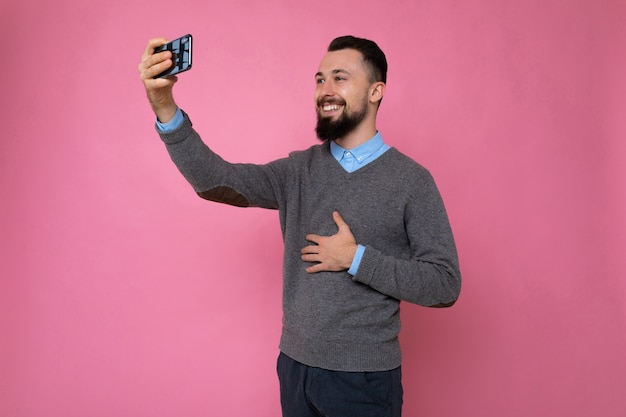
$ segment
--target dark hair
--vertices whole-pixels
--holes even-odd
[[[371,74],[372,81],[380,81],[386,83],[388,65],[385,55],[375,42],[370,40],[347,35],[349,36],[336,37],[330,44],[328,48],[328,52],[336,51],[346,49],[354,49],[360,52],[366,65],[368,66]]]

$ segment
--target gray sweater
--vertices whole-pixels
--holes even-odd
[[[160,134],[174,163],[200,196],[206,199],[237,206],[278,209],[284,244],[283,291],[283,325],[280,350],[293,359],[310,366],[339,371],[379,371],[393,369],[402,364],[398,334],[400,330],[399,303],[403,300],[425,306],[452,305],[459,295],[461,282],[455,244],[441,197],[429,172],[393,147],[374,161],[353,173],[346,172],[331,155],[328,143],[320,144],[264,165],[228,163],[208,148],[193,128],[187,114],[180,129]],[[333,235],[338,231],[331,215],[337,210],[349,226],[357,241],[366,247],[358,272],[353,277],[345,271],[308,274],[304,269],[309,265],[301,260],[301,249],[309,244],[304,237],[308,234]]]

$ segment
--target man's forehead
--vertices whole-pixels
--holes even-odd
[[[318,73],[331,73],[340,70],[349,72],[361,70],[364,70],[362,53],[354,49],[343,49],[341,50],[328,52],[321,60]]]

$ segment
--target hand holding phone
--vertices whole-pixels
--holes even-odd
[[[188,34],[186,35],[174,40],[154,49],[154,54],[168,50],[172,53],[172,61],[173,63],[171,67],[152,78],[158,78],[171,76],[191,69],[192,63],[192,36]]]

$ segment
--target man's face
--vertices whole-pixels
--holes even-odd
[[[345,49],[327,53],[320,64],[319,70],[316,76],[315,100],[317,115],[317,122],[316,131],[318,136],[322,141],[339,139],[344,137],[356,128],[367,116],[369,100],[368,94],[371,83],[361,53],[353,49]]]

